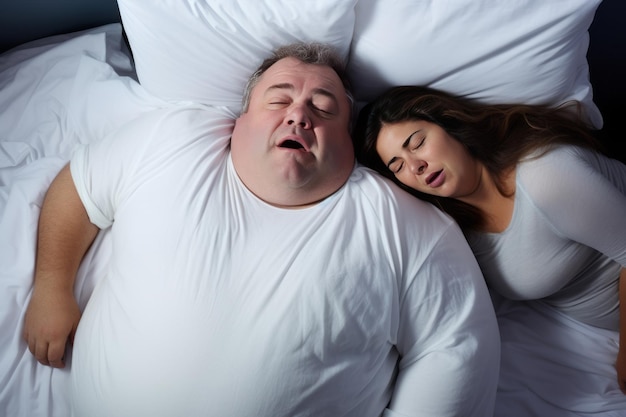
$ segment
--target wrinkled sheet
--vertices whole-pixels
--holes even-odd
[[[619,336],[617,332],[591,326],[580,322],[540,302],[527,303],[508,300],[493,296],[501,334],[502,348],[501,368],[495,412],[496,417],[568,417],[581,416],[626,417],[626,396],[620,391],[614,365],[617,356]]]
[[[70,416],[67,391],[72,362],[64,369],[53,369],[39,364],[34,360],[22,338],[23,316],[31,293],[36,249],[37,222],[41,205],[49,184],[68,160],[76,147],[97,139],[142,113],[162,104],[159,100],[146,93],[134,79],[134,68],[122,41],[121,24],[112,24],[82,32],[53,37],[29,43],[0,54],[0,415],[9,417]],[[109,256],[108,236],[104,233],[100,235],[90,250],[78,273],[75,292],[82,309],[85,304]]]
[[[66,417],[70,415],[68,388],[71,369],[71,350],[65,369],[55,369],[37,364],[21,337],[24,312],[31,292],[34,266],[38,215],[47,187],[77,146],[96,140],[142,113],[164,105],[161,101],[145,92],[135,79],[132,63],[123,43],[119,23],[83,32],[44,39],[19,47],[0,56],[0,415],[15,417]],[[541,304],[506,301],[494,296],[502,338],[502,365],[496,412],[497,417],[626,416],[626,397],[619,390],[613,365],[618,349],[618,334],[581,324]],[[78,273],[75,290],[80,306],[84,307],[98,278],[102,276],[110,251],[108,235],[102,232],[89,251]]]

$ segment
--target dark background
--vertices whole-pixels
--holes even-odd
[[[119,11],[115,0],[0,0],[0,52],[28,41],[58,34],[73,32],[120,21]]]
[[[610,155],[626,163],[626,136],[624,128],[626,120],[624,101],[626,97],[626,0],[604,0],[600,5],[590,29],[590,46],[587,54],[590,68],[590,78],[594,93],[594,100],[603,115],[604,127],[598,131],[596,136],[603,142]]]

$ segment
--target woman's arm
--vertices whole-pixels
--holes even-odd
[[[620,317],[619,340],[619,348],[616,366],[617,370],[618,382],[623,393],[626,394],[626,268],[622,268],[620,274],[619,285],[620,307]]]
[[[554,227],[563,236],[599,251],[626,268],[626,215],[626,165],[586,150],[578,149],[574,147],[563,147],[549,152],[540,158],[521,164],[518,170],[518,176],[526,191],[537,207]]]
[[[38,241],[33,292],[25,316],[23,335],[31,351],[40,363],[60,368],[65,367],[64,356],[67,341],[72,342],[81,314],[75,298],[73,286],[78,268],[83,257],[95,238],[99,229],[91,223],[74,185],[68,164],[61,171],[52,183],[46,195],[39,218]]]
[[[562,150],[551,152],[533,164],[533,169],[526,172],[527,183],[535,184],[535,200],[554,226],[565,236],[599,251],[622,266],[618,286],[620,306],[620,348],[616,362],[618,382],[626,395],[626,275],[624,271],[626,267],[626,215],[626,166],[620,162],[583,150]]]

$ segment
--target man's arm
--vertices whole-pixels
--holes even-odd
[[[384,417],[430,417],[484,417],[493,415],[499,374],[500,352],[500,339],[497,321],[487,288],[476,260],[459,229],[451,225],[443,235],[437,238],[437,243],[430,252],[412,250],[413,259],[423,258],[418,274],[407,289],[400,315],[400,328],[397,345],[401,358],[398,369],[398,373],[389,409],[384,412]],[[405,259],[405,266],[410,263]]]
[[[65,367],[64,354],[67,342],[72,342],[81,314],[74,295],[74,280],[82,258],[94,240],[99,229],[91,223],[74,185],[68,164],[61,171],[52,183],[45,197],[39,220],[37,252],[34,285],[30,302],[26,311],[23,334],[30,350],[40,363],[60,368]]]

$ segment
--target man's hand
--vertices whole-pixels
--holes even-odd
[[[23,336],[30,350],[40,363],[59,368],[65,367],[64,354],[68,342],[72,343],[81,314],[73,290],[76,273],[83,257],[98,233],[98,228],[91,223],[73,182],[68,164],[59,173],[51,184],[43,203],[39,220],[37,255],[35,265],[35,276],[32,296],[25,316]]]
[[[64,356],[67,343],[73,343],[75,333],[81,314],[79,307],[72,292],[68,290],[60,290],[36,284],[25,316],[23,336],[27,343],[31,352],[41,364],[63,369],[65,365]]]

